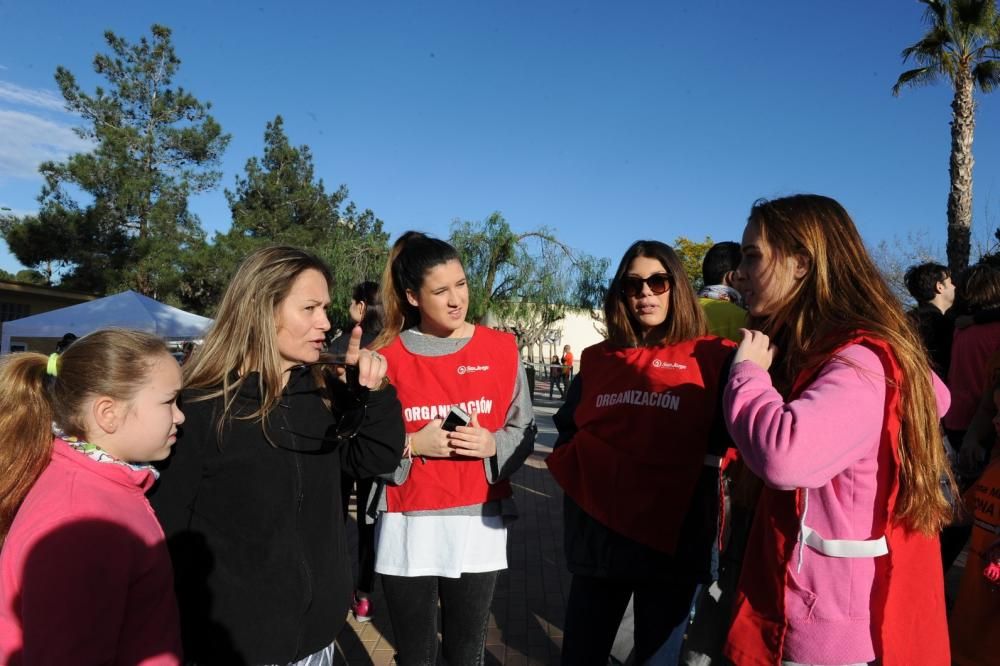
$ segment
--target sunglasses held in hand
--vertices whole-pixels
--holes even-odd
[[[341,411],[334,409],[337,420],[333,433],[337,439],[350,439],[357,435],[364,421],[367,409],[367,391],[363,391],[359,396],[357,392],[360,387],[358,383],[359,372],[357,363],[348,363],[344,354],[322,354],[317,361],[298,364],[288,369],[319,366],[326,366],[334,368],[343,368],[347,375],[347,385],[358,401],[351,408]],[[311,438],[311,436],[285,427],[280,428],[303,438]]]

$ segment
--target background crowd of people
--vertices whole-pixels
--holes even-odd
[[[468,321],[469,287],[459,253],[440,239],[409,231],[396,240],[380,280],[356,285],[345,332],[333,338],[327,314],[332,274],[306,250],[282,246],[260,249],[243,260],[222,297],[213,326],[180,368],[158,337],[110,329],[69,341],[57,354],[17,353],[0,362],[0,662],[14,664],[83,663],[332,665],[339,660],[336,639],[349,613],[368,621],[378,574],[400,665],[481,665],[496,579],[507,566],[508,531],[518,516],[510,480],[533,451],[536,432],[529,384],[513,336]],[[610,280],[604,305],[605,341],[581,351],[578,373],[571,347],[551,359],[550,381],[564,401],[554,418],[559,437],[545,464],[564,494],[565,561],[573,578],[565,614],[562,664],[605,666],[626,607],[634,608],[636,664],[991,664],[1000,659],[1000,468],[994,444],[1000,418],[1000,268],[981,262],[957,280],[940,264],[914,265],[905,277],[917,307],[907,314],[874,263],[846,209],[826,196],[798,195],[754,203],[740,242],[719,243],[704,257],[704,287],[696,294],[674,249],[654,239],[631,244]],[[352,490],[358,499],[358,577],[353,576],[345,529]],[[957,597],[946,600],[943,574],[964,549],[969,556]]]

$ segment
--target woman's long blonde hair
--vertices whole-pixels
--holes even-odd
[[[926,352],[904,309],[873,263],[854,224],[845,209],[833,199],[817,195],[799,195],[755,202],[748,220],[774,252],[773,260],[798,255],[808,258],[807,274],[799,281],[783,304],[774,313],[751,319],[750,325],[773,337],[781,355],[775,366],[776,384],[787,393],[798,373],[816,370],[843,343],[862,331],[889,344],[903,374],[900,389],[901,432],[899,445],[900,468],[900,490],[896,504],[896,517],[913,529],[931,535],[937,533],[952,518],[952,510],[940,484],[945,477],[954,486],[941,437],[937,404]]]
[[[299,275],[307,270],[315,270],[321,273],[329,285],[333,279],[325,263],[310,252],[290,246],[272,246],[255,251],[242,262],[226,289],[213,324],[202,344],[184,367],[186,387],[199,390],[189,400],[205,400],[223,397],[223,409],[217,425],[220,433],[226,419],[231,417],[233,403],[249,373],[257,372],[260,408],[249,414],[240,414],[239,419],[260,420],[266,434],[266,417],[279,401],[284,384],[281,356],[277,344],[276,312],[279,305],[287,296]],[[313,373],[319,385],[323,386],[323,373],[317,369]]]
[[[174,362],[163,339],[147,333],[118,329],[107,329],[79,338],[54,360],[55,377],[49,373],[49,356],[28,352],[10,354],[0,361],[0,545],[5,539],[15,515],[28,492],[49,463],[53,438],[52,426],[54,422],[69,436],[86,440],[84,409],[87,401],[97,396],[105,396],[124,401],[131,400],[145,382],[153,365],[161,358]]]

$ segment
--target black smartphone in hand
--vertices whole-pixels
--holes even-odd
[[[471,416],[461,408],[456,406],[453,406],[441,426],[442,429],[448,431],[453,431],[459,426],[467,426],[471,420]]]

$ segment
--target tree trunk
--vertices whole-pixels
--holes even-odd
[[[972,148],[974,133],[974,114],[973,81],[969,67],[963,64],[958,70],[955,80],[955,93],[952,104],[953,116],[951,125],[950,184],[947,211],[948,222],[947,253],[949,267],[954,275],[959,275],[967,268],[969,263],[972,214],[973,157]]]

